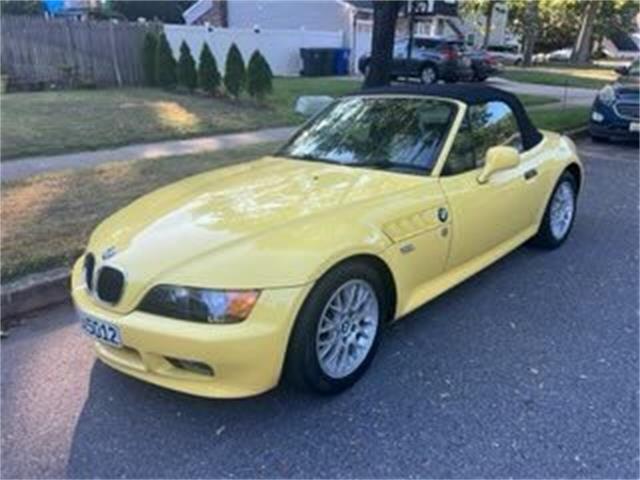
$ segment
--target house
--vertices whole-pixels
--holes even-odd
[[[251,1],[237,0],[199,0],[182,14],[187,25],[205,25],[218,28],[264,30],[302,30],[324,32],[341,32],[343,39],[342,46],[351,49],[353,66],[358,58],[369,51],[373,26],[373,0],[255,0]],[[407,36],[409,31],[409,18],[406,5],[411,4],[416,14],[414,31],[419,34],[460,38],[464,34],[458,25],[456,0],[415,0],[405,4],[405,8],[400,12],[397,24],[397,37]]]

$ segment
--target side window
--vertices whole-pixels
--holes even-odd
[[[407,41],[399,41],[395,43],[394,48],[394,52],[393,54],[395,58],[405,58],[407,55]]]
[[[485,156],[489,148],[500,145],[513,147],[522,152],[521,134],[514,115],[509,106],[503,102],[497,101],[481,104],[471,106],[468,111],[469,119],[477,161],[476,167],[480,167],[484,165]]]
[[[474,151],[473,138],[467,114],[457,134],[442,171],[442,175],[456,175],[476,168]]]

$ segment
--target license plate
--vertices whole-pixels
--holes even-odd
[[[631,122],[629,128],[630,131],[635,132],[640,132],[640,123],[636,122]]]
[[[114,324],[95,318],[83,313],[79,313],[81,322],[82,329],[90,336],[101,342],[118,348],[122,346],[121,336],[119,328]]]

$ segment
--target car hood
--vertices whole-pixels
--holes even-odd
[[[623,77],[620,77],[616,83],[613,86],[617,97],[630,100],[637,100],[640,95],[640,77],[634,76],[627,76]]]
[[[142,289],[147,283],[160,281],[166,273],[200,261],[214,254],[224,255],[226,251],[243,242],[257,248],[257,239],[284,229],[292,235],[310,222],[344,210],[348,206],[373,199],[379,201],[386,196],[424,183],[426,177],[391,173],[384,171],[273,157],[266,157],[260,160],[191,177],[142,197],[103,222],[92,235],[88,248],[101,263],[104,251],[117,252],[106,261],[126,271],[128,283]],[[217,286],[241,288],[249,285],[230,285],[233,272],[216,271]],[[294,248],[296,242],[292,240],[286,247]],[[323,227],[326,235],[332,233]],[[248,256],[252,248],[247,248]]]

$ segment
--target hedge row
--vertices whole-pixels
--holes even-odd
[[[188,45],[183,41],[180,47],[180,53],[177,63],[174,58],[165,34],[156,35],[152,33],[147,33],[144,40],[142,60],[146,83],[150,86],[158,86],[164,88],[172,89],[179,86],[191,92],[197,88],[211,95],[221,94],[221,83],[227,95],[237,98],[245,91],[252,97],[260,101],[273,91],[272,81],[273,77],[272,70],[263,55],[258,50],[254,51],[246,68],[241,52],[235,44],[231,44],[226,58],[224,79],[220,74],[215,58],[206,42],[202,47],[197,67]]]

